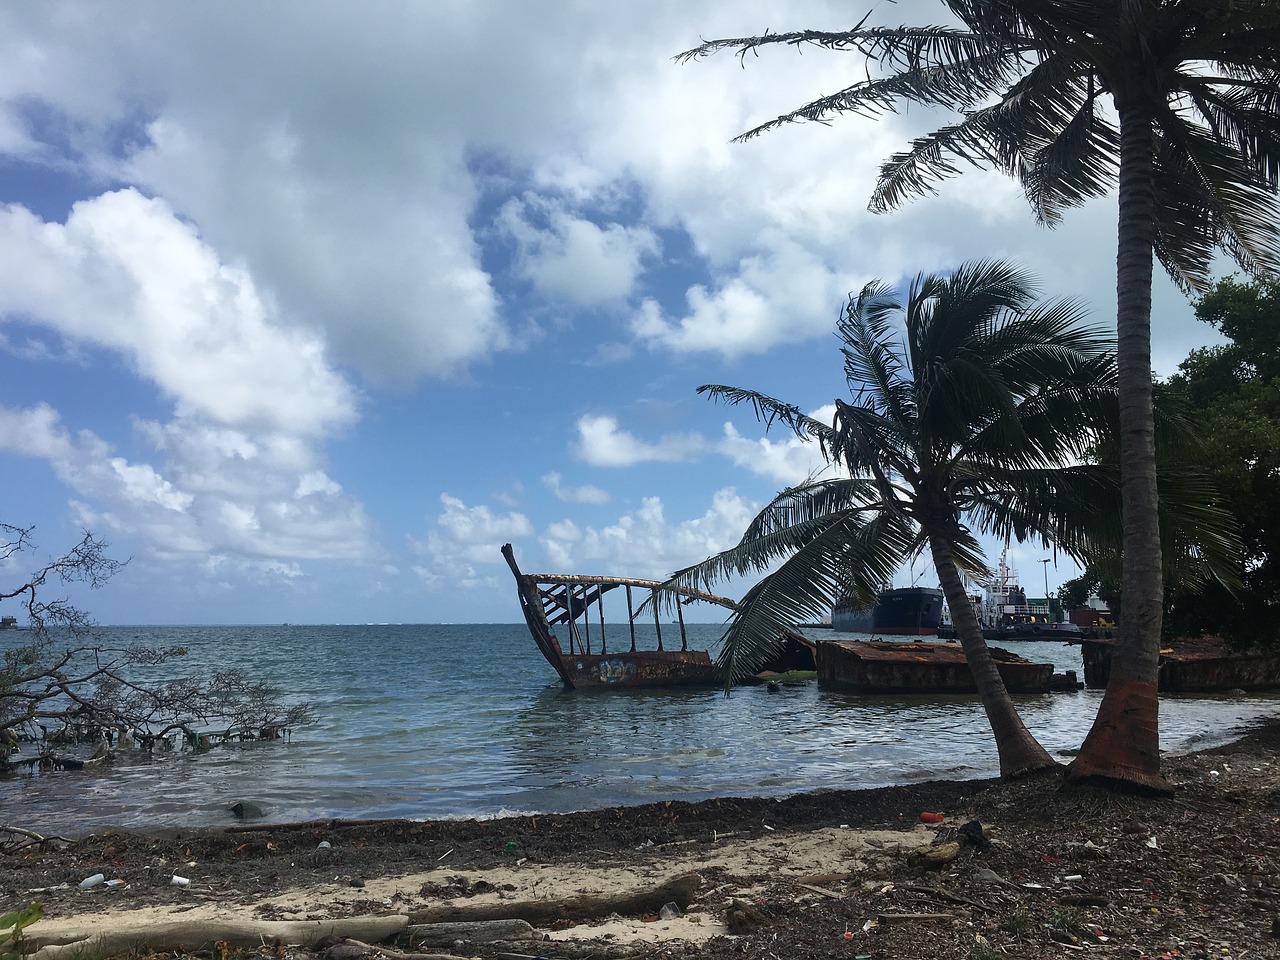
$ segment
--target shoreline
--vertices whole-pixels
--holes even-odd
[[[940,781],[865,790],[824,789],[784,798],[732,797],[486,820],[330,821],[93,834],[69,845],[44,844],[1,857],[3,903],[42,898],[48,914],[30,933],[187,921],[272,923],[423,914],[432,910],[515,909],[519,903],[612,895],[696,874],[697,890],[678,916],[567,917],[536,929],[537,938],[616,944],[687,943],[701,957],[741,956],[744,944],[792,944],[791,956],[808,956],[803,941],[815,930],[853,932],[855,952],[887,957],[970,957],[980,937],[1022,957],[1073,913],[1105,930],[1106,942],[1063,932],[1104,952],[1180,948],[1217,939],[1276,950],[1270,930],[1280,879],[1280,719],[1257,724],[1230,743],[1166,757],[1166,773],[1179,789],[1170,800],[1061,789],[1058,773],[1012,782],[993,780]],[[737,929],[734,903],[755,903],[762,917]],[[991,846],[979,850],[959,829],[977,819]],[[100,871],[121,885],[81,891],[78,881]],[[946,913],[948,920],[885,923],[884,916]],[[944,863],[924,864],[916,848],[943,852]],[[172,887],[170,877],[180,869],[190,886]],[[539,950],[506,945],[505,952],[532,956]],[[920,822],[925,812],[943,815],[940,825]],[[465,956],[497,956],[474,944]],[[1234,945],[1204,955],[1236,956]]]

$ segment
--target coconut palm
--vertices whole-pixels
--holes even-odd
[[[737,547],[676,574],[673,579],[694,586],[783,562],[748,592],[727,632],[719,663],[730,680],[754,667],[777,637],[777,629],[819,613],[833,595],[856,593],[866,598],[906,559],[926,552],[933,562],[997,743],[1002,775],[1014,776],[1056,765],[1023,724],[991,658],[961,576],[986,572],[976,533],[1054,542],[1071,555],[1081,555],[1088,543],[1084,528],[1074,523],[1071,505],[1103,501],[1108,472],[1078,463],[1114,415],[1114,360],[1108,335],[1081,325],[1082,310],[1074,301],[1036,301],[1031,277],[1006,263],[981,261],[959,267],[951,276],[921,275],[912,283],[904,305],[881,283],[870,284],[848,302],[838,328],[851,400],[839,400],[831,425],[760,393],[726,386],[702,386],[699,391],[730,404],[748,403],[766,422],[783,422],[802,437],[818,440],[828,461],[848,473],[833,479],[815,479],[784,491],[759,515]]]
[[[1162,792],[1171,789],[1160,773],[1156,677],[1163,610],[1151,371],[1151,296],[1153,253],[1177,283],[1188,289],[1206,284],[1215,252],[1223,249],[1252,274],[1280,268],[1280,210],[1275,199],[1280,156],[1280,9],[1275,0],[942,0],[958,27],[882,28],[860,24],[841,32],[806,31],[711,41],[681,55],[682,60],[730,48],[744,55],[768,44],[812,45],[859,54],[883,71],[742,134],[744,139],[796,120],[824,122],[845,111],[874,116],[908,102],[955,110],[959,120],[917,140],[883,165],[871,208],[886,211],[959,171],[956,160],[1004,171],[1019,179],[1039,221],[1052,226],[1063,212],[1118,185],[1117,315],[1124,537],[1123,603],[1111,680],[1092,729],[1068,773],[1074,778]]]

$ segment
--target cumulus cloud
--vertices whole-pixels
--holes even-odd
[[[470,506],[457,497],[444,492],[440,497],[442,510],[434,519],[426,537],[419,539],[410,538],[410,546],[422,560],[413,566],[414,571],[429,588],[446,586],[468,589],[480,586],[498,589],[499,583],[491,565],[501,562],[500,549],[504,543],[528,536],[533,532],[533,525],[527,517],[518,511],[497,514],[486,505]]]
[[[594,466],[609,467],[625,467],[648,461],[677,462],[695,459],[706,450],[706,440],[697,434],[674,434],[662,437],[656,442],[643,441],[632,434],[619,428],[617,419],[609,415],[588,415],[580,418],[577,423],[578,439],[573,446],[573,453],[579,459]]]
[[[325,343],[309,331],[280,324],[246,269],[224,263],[165,203],[128,188],[75,204],[65,224],[44,222],[20,205],[0,209],[0,241],[11,254],[0,261],[0,323],[15,320],[53,333],[73,351],[91,347],[111,352],[173,403],[172,420],[134,419],[133,435],[140,460],[116,453],[116,445],[87,430],[74,431],[49,404],[0,410],[0,448],[45,460],[76,495],[80,522],[131,537],[149,554],[194,559],[220,555],[255,562],[341,557],[366,560],[376,553],[364,508],[326,473],[318,444],[356,420],[356,391],[327,363]]]
[[[337,558],[365,561],[375,556],[369,521],[362,506],[325,475],[305,448],[288,439],[260,438],[255,441],[220,430],[191,430],[188,424],[139,423],[138,438],[156,452],[162,467],[131,461],[91,431],[70,432],[50,405],[42,404],[26,409],[0,407],[0,450],[45,460],[60,479],[79,495],[72,503],[78,521],[89,528],[124,534],[145,547],[149,556],[204,564],[214,560],[245,564],[293,564],[295,560]]]
[[[768,251],[743,258],[713,289],[698,283],[685,292],[686,312],[679,317],[669,317],[655,299],[645,299],[631,320],[632,333],[643,343],[678,351],[718,352],[730,357],[763,352],[778,343],[805,339],[830,330],[844,291],[848,289],[848,278],[832,269],[816,251],[808,250],[783,234],[767,240]]]
[[[797,484],[809,478],[832,474],[816,442],[802,440],[789,431],[776,440],[767,435],[753,439],[743,436],[732,422],[726,422],[722,439],[715,445],[715,449],[740,467],[744,468],[777,484],[780,488]],[[813,418],[829,423],[834,415],[835,405],[828,405],[810,413]]]
[[[326,364],[324,342],[307,332],[274,324],[251,276],[244,269],[221,262],[189,225],[180,221],[166,202],[126,189],[77,203],[65,225],[43,222],[24,207],[10,204],[0,210],[0,243],[8,253],[0,262],[0,318],[23,317],[53,329],[68,340],[113,349],[174,400],[179,414],[230,424],[282,428],[304,435],[317,435],[356,418],[354,390]]]
[[[642,226],[626,226],[612,221],[602,226],[589,219],[576,216],[559,203],[527,197],[508,201],[498,218],[499,227],[517,246],[516,270],[550,300],[590,305],[620,300],[631,294],[645,259],[655,257],[660,251],[660,242],[652,230]]]
[[[585,569],[598,570],[611,575],[661,579],[675,570],[727,548],[737,542],[757,510],[756,506],[743,498],[731,487],[714,492],[711,503],[701,516],[674,522],[667,518],[663,500],[656,496],[644,498],[640,506],[604,527],[581,526],[570,521],[549,524],[538,537],[552,568],[569,571]]]
[[[555,471],[546,474],[541,478],[544,486],[559,500],[565,502],[583,504],[603,504],[608,502],[610,497],[607,491],[593,485],[567,486],[563,484],[561,474]]]

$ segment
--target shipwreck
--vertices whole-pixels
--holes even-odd
[[[1202,693],[1280,689],[1280,652],[1257,648],[1237,648],[1220,637],[1206,636],[1197,638],[1178,638],[1161,647],[1159,659],[1157,689],[1163,693]],[[1091,688],[1105,688],[1109,680],[1113,639],[1088,639],[1081,643],[1085,682]]]
[[[690,649],[683,613],[684,604],[700,600],[735,612],[738,607],[734,601],[695,589],[677,587],[655,580],[572,574],[526,574],[519,569],[511,544],[505,544],[501,550],[516,580],[521,608],[535,645],[558,674],[566,689],[704,687],[722,684],[723,678],[707,650]],[[776,657],[762,668],[758,676],[816,669],[816,644],[796,631],[784,631]],[[622,587],[626,596],[627,627],[620,646],[606,622],[603,595]],[[651,618],[656,631],[656,649],[637,649],[636,623],[640,617]],[[678,637],[665,638],[660,613],[662,594],[676,609],[676,622],[668,625],[667,634],[678,632]],[[565,639],[563,646],[555,628],[562,628]]]
[[[972,694],[977,690],[962,648],[952,643],[855,641],[833,640],[820,642],[818,654],[818,681],[820,685],[857,693],[892,694]],[[1078,685],[1073,672],[1055,676],[1053,664],[1032,662],[999,647],[990,647],[990,653],[1009,693],[1043,693],[1059,689],[1075,689]]]

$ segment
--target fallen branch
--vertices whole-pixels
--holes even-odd
[[[966,906],[984,912],[992,912],[992,908],[937,888],[925,886],[907,886],[902,889],[911,892],[920,893],[932,898],[956,905]]]
[[[10,825],[2,825],[0,829],[0,833],[7,833],[26,838],[28,842],[22,843],[10,842],[0,843],[0,853],[12,853],[44,843],[58,842],[70,844],[72,840],[59,836],[53,836],[47,837],[30,830]]]
[[[287,943],[309,945],[326,936],[353,937],[376,942],[400,935],[405,931],[409,920],[402,915],[316,921],[260,921],[214,920],[141,924],[103,933],[88,929],[58,931],[33,929],[28,934],[30,942],[41,947],[30,955],[30,960],[70,960],[87,955],[108,956],[146,947],[156,954],[203,949],[220,940],[232,948],[253,947],[279,939]]]
[[[891,913],[889,914],[880,914],[878,920],[882,923],[907,922],[926,922],[958,919],[955,915],[942,913]]]
[[[449,954],[430,953],[410,953],[398,951],[382,946],[375,946],[361,941],[357,939],[347,938],[345,943],[365,950],[370,954],[377,954],[389,960],[468,960],[464,958]]]
[[[840,893],[821,887],[805,883],[798,883],[797,886],[807,891],[838,900],[844,899],[844,894]]]
[[[581,895],[558,900],[518,901],[492,904],[456,905],[429,908],[412,913],[408,920],[413,925],[449,922],[522,919],[538,927],[562,920],[581,920],[601,918],[615,913],[625,916],[635,916],[656,913],[668,902],[674,902],[683,910],[691,903],[701,884],[698,874],[690,873],[673,879],[655,888],[605,895]]]

